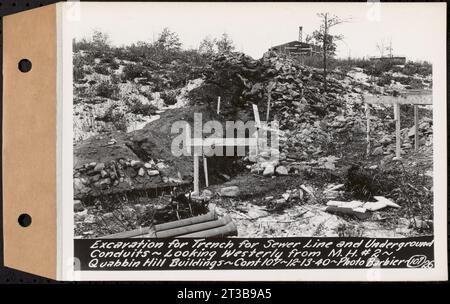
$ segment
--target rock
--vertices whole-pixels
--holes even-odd
[[[157,170],[148,170],[147,172],[149,176],[154,176],[159,175],[159,171]],[[141,169],[143,170],[142,167]]]
[[[148,169],[151,169],[152,167],[153,166],[149,163],[144,163],[144,167]]]
[[[103,178],[105,179],[101,179],[98,183],[99,186],[104,188],[109,185],[111,184],[111,179],[109,178]]]
[[[138,172],[139,177],[140,176],[144,176],[145,174],[145,169],[144,168],[140,168]]]
[[[85,217],[88,213],[88,210],[86,209],[82,210],[84,211],[76,212],[74,215],[75,220],[78,221],[76,220],[81,220],[83,221]]]
[[[281,198],[274,201],[274,202],[276,205],[281,204],[287,203],[286,202],[287,200],[283,198]]]
[[[253,219],[255,219],[263,217],[270,215],[270,213],[264,210],[260,207],[258,206],[251,206],[248,211],[247,214],[247,215]]]
[[[267,166],[266,166],[263,172],[263,176],[272,176],[274,174],[275,170],[274,166],[270,165],[269,165]]]
[[[94,167],[94,171],[99,172],[103,170],[104,170],[105,166],[105,164],[103,163],[99,163]]]
[[[202,192],[201,196],[207,198],[211,198],[213,196],[213,192],[207,189],[204,189]]]
[[[408,135],[406,136],[410,137],[414,137],[415,135],[415,126],[414,126],[410,128],[408,132]]]
[[[288,175],[288,171],[286,167],[282,166],[278,166],[276,169],[276,173],[279,175]]]
[[[91,183],[92,182],[96,182],[100,180],[101,176],[102,175],[97,174],[93,176],[90,178]]]
[[[102,178],[104,178],[108,176],[108,174],[105,170],[101,170],[101,172],[100,173]]]
[[[392,138],[390,136],[386,135],[385,134],[379,142],[381,144],[386,145],[391,143],[392,142]]]
[[[289,200],[290,196],[290,193],[285,193],[283,194],[282,195],[282,196],[285,201]]]
[[[240,191],[238,186],[231,186],[229,187],[225,187],[220,189],[220,195],[223,197],[236,197],[238,196]]]
[[[73,185],[75,194],[84,194],[90,191],[90,188],[89,188],[85,186],[80,178],[74,178],[73,181]]]
[[[85,209],[80,200],[74,200],[74,212],[80,212],[84,210]]]
[[[92,224],[95,223],[96,219],[94,215],[91,214],[89,215],[85,218],[84,223],[88,224]]]
[[[158,170],[161,170],[168,167],[162,162],[160,162],[156,164],[156,166]]]
[[[141,167],[143,164],[141,161],[133,160],[131,160],[130,165],[133,167]]]
[[[374,149],[372,153],[372,155],[382,155],[383,153],[383,149],[382,147],[378,147]]]
[[[114,217],[114,214],[112,212],[108,212],[108,213],[103,214],[102,218],[105,219],[110,219]]]

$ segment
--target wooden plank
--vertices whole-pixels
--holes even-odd
[[[267,124],[269,122],[269,118],[271,105],[271,95],[269,91],[268,100],[267,107],[266,120]]]
[[[400,149],[401,147],[400,127],[400,122],[401,124],[400,117],[400,104],[396,103],[395,105],[394,103],[394,117],[396,125],[396,131],[395,129],[396,139],[396,157],[399,158],[401,157]]]
[[[419,150],[418,149],[419,144],[418,129],[418,105],[414,105],[414,120],[415,132],[414,139],[415,145],[415,151]]]
[[[220,113],[221,98],[219,95],[217,105],[217,115],[221,114]]]
[[[195,194],[199,194],[199,157],[198,155],[194,155],[194,192]]]
[[[259,128],[261,124],[260,120],[259,111],[257,105],[253,104],[252,104],[254,115],[256,127]]]
[[[368,95],[364,95],[364,102],[371,104],[405,104],[428,105],[432,105],[432,94],[419,94],[415,91],[414,94],[406,95],[397,97],[391,96],[380,96]]]
[[[258,108],[257,105],[254,104],[252,105],[253,109],[254,115],[256,127],[257,128],[256,133],[256,146],[255,151],[256,149],[256,155],[260,154],[259,153],[259,129],[258,129],[261,125]]]
[[[203,157],[203,166],[204,170],[205,182],[206,187],[209,187],[208,169],[207,166],[207,159],[204,155]]]

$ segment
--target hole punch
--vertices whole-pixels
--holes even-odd
[[[32,67],[32,64],[30,60],[26,59],[21,59],[18,64],[18,68],[21,72],[25,73],[30,71]]]
[[[27,227],[31,225],[32,219],[30,215],[25,213],[23,214],[21,214],[18,218],[18,222],[21,227]]]

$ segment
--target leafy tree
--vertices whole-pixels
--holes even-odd
[[[234,42],[232,40],[227,33],[223,33],[220,39],[216,40],[215,42],[217,49],[218,53],[228,53],[232,52],[235,48]]]
[[[92,37],[92,44],[95,50],[101,52],[102,52],[106,51],[110,49],[110,40],[109,35],[98,30],[95,30]]]
[[[179,38],[177,34],[169,29],[168,28],[164,28],[162,32],[160,33],[158,38],[155,44],[157,47],[162,49],[166,51],[176,51],[180,50],[181,46],[181,43]]]
[[[206,36],[201,42],[199,46],[199,52],[202,54],[210,55],[214,53],[215,53],[215,48],[216,40],[211,38],[210,36]]]

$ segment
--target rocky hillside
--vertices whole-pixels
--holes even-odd
[[[101,54],[97,57],[79,50],[75,55],[78,76],[74,85],[74,184],[76,204],[80,209],[101,204],[102,208],[119,205],[141,220],[130,220],[129,229],[140,225],[147,211],[129,205],[125,208],[120,195],[125,194],[126,199],[147,197],[149,201],[175,185],[188,187],[192,179],[192,157],[174,157],[170,150],[172,139],[177,135],[170,132],[174,121],[183,120],[192,123],[194,112],[201,112],[204,120],[253,120],[252,104],[258,105],[261,118],[265,120],[266,110],[270,99],[270,120],[278,119],[282,132],[279,160],[273,161],[262,152],[258,158],[211,158],[208,163],[211,183],[219,185],[224,182],[233,184],[233,176],[252,175],[267,177],[288,178],[290,183],[281,183],[279,196],[288,193],[302,193],[295,196],[277,197],[261,201],[269,209],[283,210],[313,195],[305,190],[298,190],[297,182],[312,183],[316,187],[305,187],[312,193],[320,193],[335,182],[347,185],[341,197],[351,198],[360,195],[370,199],[374,194],[389,195],[400,203],[414,205],[418,201],[432,201],[431,179],[423,174],[431,168],[430,157],[417,161],[407,156],[432,155],[432,118],[430,109],[421,108],[419,131],[421,149],[413,155],[413,133],[410,108],[402,109],[402,151],[410,165],[416,164],[422,172],[408,172],[418,178],[410,178],[412,188],[406,189],[397,176],[406,174],[401,164],[394,162],[394,125],[392,121],[393,110],[391,106],[375,105],[371,113],[372,129],[372,150],[366,155],[364,94],[392,94],[408,85],[395,80],[384,84],[379,82],[385,74],[378,76],[369,75],[367,70],[355,68],[348,71],[336,70],[328,76],[326,91],[321,70],[302,65],[294,59],[267,52],[259,61],[240,53],[231,53],[205,57],[200,61],[181,59],[160,63],[139,58],[125,60],[123,54]],[[360,176],[375,176],[383,181],[367,194],[366,187],[370,182],[360,185],[352,184],[351,180],[366,180]],[[84,223],[85,218],[80,223],[80,233],[88,232],[88,236],[99,222]],[[324,204],[327,196],[316,194],[308,199],[316,204]],[[425,86],[430,84],[425,76],[413,76]],[[353,168],[359,178],[348,178],[349,168]],[[220,115],[216,114],[218,96],[222,98]],[[239,187],[257,188],[254,184],[244,185],[241,177]],[[102,209],[92,207],[98,216],[103,217]],[[404,196],[405,190],[412,194],[413,200]],[[427,191],[422,191],[425,179]],[[120,227],[109,232],[121,231]]]

